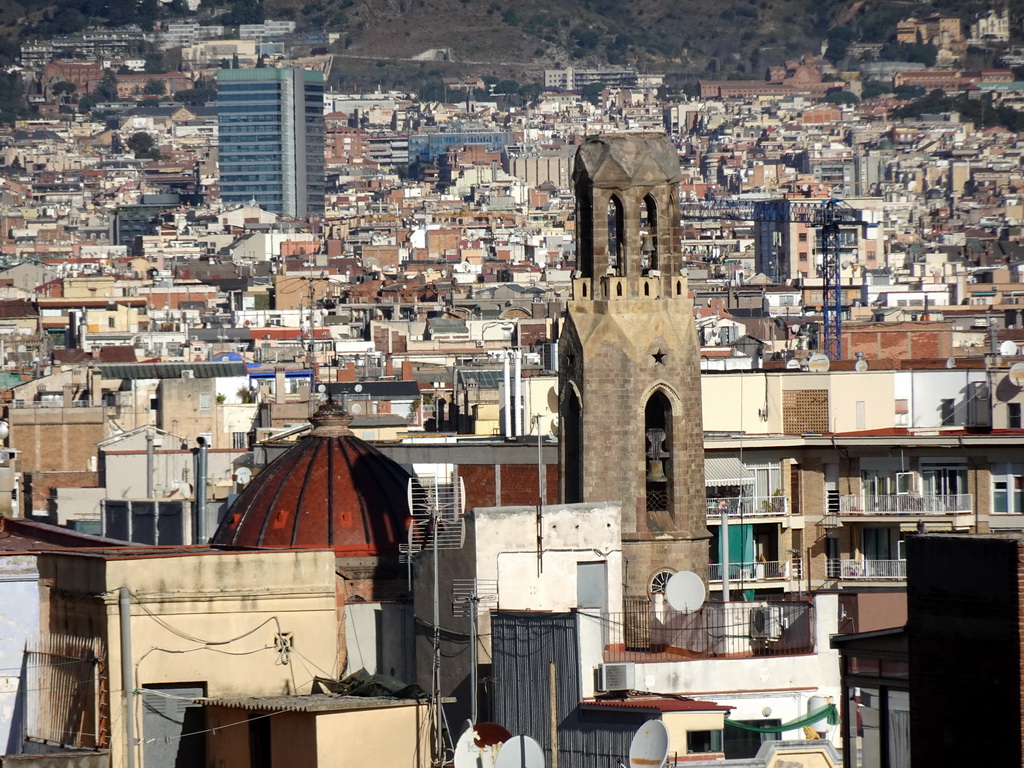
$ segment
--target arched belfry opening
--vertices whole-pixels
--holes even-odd
[[[664,393],[658,390],[651,395],[646,404],[644,412],[643,446],[645,462],[645,502],[648,530],[653,531],[671,530],[673,484],[671,479],[673,475],[671,444],[672,424],[672,405]]]
[[[584,447],[583,432],[582,405],[574,387],[569,387],[562,404],[562,431],[564,435],[565,459],[563,468],[564,488],[564,502],[569,503],[578,503],[584,500],[582,467]]]
[[[581,184],[576,186],[577,252],[577,268],[583,278],[594,278],[594,229],[593,188],[589,185]]]
[[[622,202],[617,195],[611,195],[607,207],[607,274],[618,277],[625,275],[624,265],[625,261],[625,216]]]
[[[648,274],[652,271],[660,270],[659,261],[658,238],[658,217],[657,202],[651,194],[646,194],[643,199],[640,209],[640,238],[641,268],[643,274]]]

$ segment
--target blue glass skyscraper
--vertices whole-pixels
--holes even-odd
[[[222,69],[217,74],[218,89],[219,163],[221,200],[226,205],[245,204],[254,200],[261,208],[289,217],[301,218],[310,215],[322,215],[324,208],[324,129],[323,106],[324,83],[322,73],[298,68]]]

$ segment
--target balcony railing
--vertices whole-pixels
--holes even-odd
[[[684,613],[673,611],[662,603],[656,604],[638,600],[628,602],[624,613],[607,614],[604,661],[658,662],[723,657],[729,658],[810,653],[814,650],[812,606],[805,602],[779,601],[723,604],[719,602],[709,602],[696,612]]]
[[[840,497],[840,515],[937,515],[970,513],[973,509],[973,494],[932,495],[901,494],[873,496],[849,495]]]
[[[766,497],[718,497],[706,499],[708,521],[713,521],[720,518],[722,509],[722,501],[726,504],[729,518],[785,516],[789,513],[788,497],[780,494]]]
[[[739,581],[750,582],[799,580],[802,576],[801,560],[796,558],[791,560],[775,561],[764,561],[729,564],[729,576],[731,582]],[[719,563],[709,565],[709,581],[714,582],[722,582],[723,565]]]
[[[906,560],[846,560],[830,559],[827,563],[828,577],[834,579],[844,579],[855,580],[862,579],[875,580],[879,579],[906,580]]]

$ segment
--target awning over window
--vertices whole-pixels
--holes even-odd
[[[742,463],[737,457],[719,456],[704,458],[705,472],[705,483],[706,487],[725,486],[750,485],[755,481],[753,475]]]

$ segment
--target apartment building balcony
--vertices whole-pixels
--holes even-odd
[[[794,601],[762,601],[726,604],[709,601],[696,612],[684,613],[640,599],[626,601],[624,613],[609,613],[604,616],[604,662],[674,662],[699,659],[760,657],[811,653],[814,649],[814,614],[812,604]]]
[[[829,579],[854,580],[906,580],[906,560],[875,560],[871,559],[855,560],[829,559],[827,563],[827,572]]]
[[[789,501],[787,496],[779,494],[765,497],[715,497],[706,499],[708,523],[712,523],[720,521],[723,505],[727,510],[729,519],[748,518],[781,517],[789,514]]]
[[[787,560],[747,562],[743,563],[730,563],[728,570],[730,582],[734,586],[741,582],[746,586],[759,584],[772,585],[782,585],[787,584],[798,585],[802,575],[802,561],[799,557]],[[722,563],[714,563],[709,565],[709,581],[714,589],[715,583],[720,587],[722,581],[723,567]]]
[[[932,495],[910,494],[872,496],[858,495],[841,495],[838,513],[842,516],[849,515],[857,516],[920,515],[949,515],[968,514],[973,512],[973,494]]]

